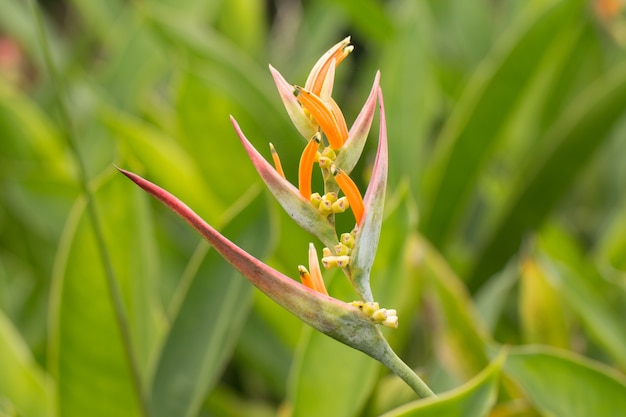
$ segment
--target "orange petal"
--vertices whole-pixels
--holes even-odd
[[[334,166],[331,169],[331,173],[333,174],[338,185],[347,198],[358,225],[361,223],[364,211],[364,206],[362,197],[356,185],[346,173]]]
[[[328,106],[316,95],[303,88],[295,86],[294,94],[305,109],[309,111],[312,116],[319,125],[325,134],[332,149],[340,149],[347,137],[347,128],[344,135],[332,109]],[[340,112],[337,105],[337,111]],[[345,120],[342,122],[345,124]]]
[[[349,133],[345,119],[341,110],[337,104],[331,97],[328,103],[331,111],[337,122],[337,126],[339,127],[340,136],[342,139],[342,146],[345,141],[348,137]]]
[[[323,279],[320,267],[317,253],[313,244],[311,242],[309,245],[309,252],[308,257],[311,281],[313,285],[313,289],[321,293],[328,295]]]
[[[339,65],[342,60],[353,51],[354,47],[350,43],[350,37],[347,37],[332,47],[316,62],[307,79],[305,86],[308,90],[318,95],[320,94],[323,84],[331,65],[331,61],[335,60],[335,66]]]
[[[286,179],[282,166],[280,159],[272,143],[269,144],[270,148],[272,157],[276,170],[281,176],[282,178]]]
[[[310,274],[304,266],[300,265],[298,267],[300,279],[303,285],[314,290],[315,290]]]
[[[301,157],[299,165],[299,173],[298,177],[299,185],[299,190],[301,194],[306,200],[310,200],[312,190],[311,192],[312,170],[319,147],[320,141],[319,133],[316,133],[311,139],[305,148]]]

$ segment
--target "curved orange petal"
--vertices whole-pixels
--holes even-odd
[[[331,167],[331,173],[333,174],[338,185],[347,198],[358,225],[361,223],[364,211],[364,206],[363,199],[356,185],[348,175],[343,171],[335,166]]]
[[[312,192],[311,188],[312,176],[312,170],[319,147],[320,141],[319,133],[313,136],[305,148],[301,157],[299,165],[299,171],[298,180],[299,190],[301,194],[305,199],[310,200]]]
[[[303,107],[310,112],[311,115],[320,126],[322,130],[325,134],[332,149],[340,149],[347,137],[347,128],[344,135],[332,109],[327,105],[315,94],[299,86],[295,86],[294,94]]]

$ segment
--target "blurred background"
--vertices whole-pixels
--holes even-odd
[[[268,415],[378,415],[416,398],[372,360],[306,328],[231,271],[182,221],[131,185],[113,166],[131,170],[171,191],[230,238],[287,275],[297,278],[297,265],[306,263],[308,241],[322,244],[296,226],[264,189],[233,130],[228,117],[233,114],[249,139],[269,160],[270,140],[280,154],[287,178],[296,184],[298,159],[305,143],[289,120],[267,67],[271,63],[291,83],[303,85],[314,62],[331,46],[350,34],[356,50],[338,67],[333,95],[351,125],[365,100],[377,70],[381,72],[389,139],[389,179],[385,221],[372,276],[374,294],[381,305],[399,309],[400,329],[384,332],[400,356],[438,392],[458,387],[480,372],[501,345],[551,347],[595,363],[622,382],[626,368],[626,111],[626,5],[620,0],[503,1],[401,0],[320,1],[276,0],[90,0],[44,1],[2,0],[0,8],[0,416],[115,415],[263,416]],[[503,388],[491,415],[547,415],[542,399]],[[377,143],[379,125],[375,122],[364,154],[352,177],[364,192]],[[347,302],[357,297],[344,278],[325,273],[332,295]],[[352,218],[347,215],[337,221],[348,232]]]

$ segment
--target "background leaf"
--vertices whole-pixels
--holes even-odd
[[[471,417],[487,416],[495,400],[497,392],[497,385],[503,360],[500,357],[474,378],[455,390],[445,393],[436,398],[413,402],[383,415],[385,417],[431,416],[435,415],[440,416],[460,417],[464,416]]]
[[[127,358],[103,269],[93,267],[101,262],[97,254],[93,232],[84,212],[84,202],[81,198],[75,205],[65,230],[61,249],[57,258],[50,309],[52,338],[49,361],[52,374],[56,380],[59,413],[63,415],[141,415],[140,406],[133,383]],[[128,327],[133,343],[131,353],[137,357],[142,379],[145,383],[156,341],[159,310],[156,305],[157,266],[145,196],[135,189],[122,177],[110,170],[104,178],[95,195],[105,232],[105,238],[127,314],[127,322],[121,324]]]
[[[0,372],[0,391],[2,395],[2,404],[0,404],[0,411],[9,407],[15,410],[16,414],[27,417],[36,416],[51,416],[55,415],[53,408],[52,383],[33,359],[27,346],[11,323],[4,314],[0,314],[0,368],[4,371]]]
[[[559,417],[567,417],[587,416],[591,414],[606,415],[619,415],[626,412],[626,379],[603,366],[570,353],[554,349],[538,347],[526,347],[511,350],[504,366],[505,373],[517,382],[528,395],[533,404],[540,412]],[[553,389],[559,386],[568,386],[567,390]]]

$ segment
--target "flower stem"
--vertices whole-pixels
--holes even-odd
[[[432,397],[436,397],[436,395],[424,381],[405,363],[401,360],[387,343],[385,343],[386,348],[380,358],[377,358],[395,374],[406,382],[421,398]]]

